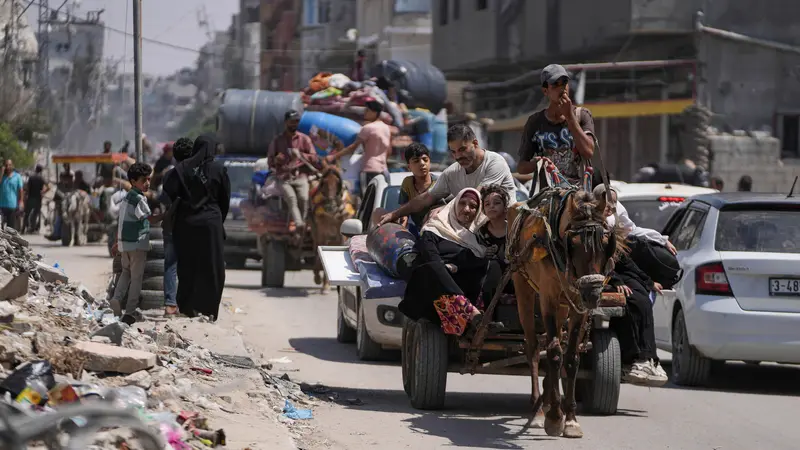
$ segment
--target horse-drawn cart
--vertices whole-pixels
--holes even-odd
[[[447,373],[513,375],[532,376],[525,352],[524,337],[517,313],[517,306],[511,301],[497,306],[497,314],[507,329],[503,332],[487,337],[481,344],[477,334],[475,341],[445,335],[439,326],[426,320],[416,321],[405,319],[403,327],[402,360],[403,385],[413,407],[425,410],[435,410],[443,407],[446,393]],[[624,315],[624,301],[615,294],[604,296],[600,307],[593,311],[591,320],[586,323],[591,328],[586,341],[580,348],[582,355],[578,374],[577,395],[585,411],[597,414],[615,414],[620,391],[621,375],[621,360],[619,343],[615,333],[609,327],[610,318]],[[546,348],[543,332],[539,337],[540,348]],[[544,360],[546,351],[542,350],[539,357]],[[544,330],[540,322],[537,329]]]
[[[389,322],[381,317],[377,318],[386,329],[381,333],[384,339],[393,340],[395,327],[402,327],[402,340],[398,329],[396,342],[401,348],[403,386],[414,408],[432,410],[443,407],[446,394],[447,373],[514,375],[531,376],[531,369],[527,361],[523,331],[513,296],[504,296],[496,303],[495,318],[503,323],[506,329],[485,339],[478,338],[474,341],[445,335],[439,326],[426,320],[414,321],[400,316]],[[603,294],[599,307],[593,310],[585,326],[590,329],[585,342],[580,348],[582,354],[577,388],[578,398],[583,404],[584,411],[599,414],[612,414],[616,412],[620,389],[622,367],[619,342],[614,331],[609,328],[610,318],[624,315],[624,298],[620,294]],[[394,298],[380,298],[360,299],[361,303],[370,302],[379,305],[356,307],[358,311],[369,310],[379,314],[391,310],[393,315],[401,315],[396,306],[403,291],[395,286],[375,286],[383,279],[375,274],[361,275],[346,246],[317,248],[330,283],[334,286],[358,286],[361,292],[381,291]],[[540,348],[544,350],[544,334],[539,335]],[[545,330],[537,316],[537,330]],[[400,280],[393,280],[390,284],[397,284]],[[544,351],[539,358],[544,359]]]

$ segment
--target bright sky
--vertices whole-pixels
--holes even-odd
[[[238,12],[239,0],[143,0],[142,15],[143,37],[169,43],[176,46],[198,49],[207,42],[206,31],[198,25],[198,11],[205,7],[212,31],[225,30],[230,26],[232,15]],[[172,48],[144,41],[142,54],[143,72],[156,75],[165,75],[170,74],[183,67],[194,66],[197,56],[194,52]],[[108,27],[131,32],[133,28],[132,7],[132,0],[81,0],[79,8],[80,16],[85,17],[86,11],[106,9],[101,18]],[[133,72],[133,48],[132,37],[110,30],[106,30],[105,53],[106,58],[126,59],[125,72]],[[36,28],[37,6],[29,8],[28,17],[31,26]],[[49,0],[49,7],[57,8],[64,0]]]

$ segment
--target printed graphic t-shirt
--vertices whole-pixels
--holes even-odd
[[[525,125],[519,150],[519,161],[529,161],[536,157],[545,157],[551,160],[561,173],[573,183],[579,182],[582,174],[579,173],[580,169],[581,158],[576,149],[574,139],[566,123],[554,123],[547,119],[544,109],[531,115]],[[595,135],[593,119],[588,109],[580,108],[578,120],[581,128],[588,133]]]

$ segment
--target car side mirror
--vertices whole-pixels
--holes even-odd
[[[359,235],[363,233],[363,223],[358,219],[352,218],[346,220],[341,224],[340,229],[340,234],[346,237],[350,238],[354,236]]]

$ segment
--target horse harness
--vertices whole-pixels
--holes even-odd
[[[513,223],[507,247],[507,258],[512,262],[513,270],[518,270],[530,256],[531,249],[535,246],[546,250],[556,270],[561,290],[571,309],[580,314],[588,313],[588,309],[578,305],[571,299],[580,292],[568,282],[571,272],[571,255],[569,243],[574,236],[579,235],[584,246],[595,251],[600,250],[605,229],[601,222],[588,218],[575,223],[566,230],[564,238],[560,240],[557,235],[559,224],[571,196],[575,195],[580,189],[576,187],[568,188],[548,188],[542,191],[519,207],[520,212]],[[529,215],[542,219],[546,233],[545,237],[534,234],[519,253],[514,251],[518,246],[523,224]],[[538,287],[525,270],[519,270],[527,283],[538,293]],[[562,278],[562,273],[566,273],[566,278]]]

